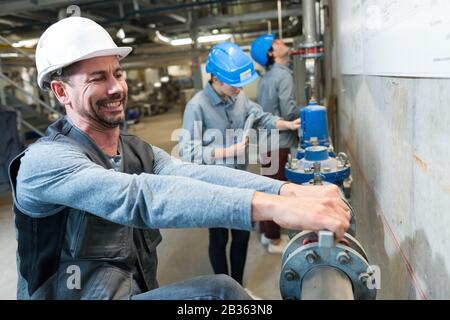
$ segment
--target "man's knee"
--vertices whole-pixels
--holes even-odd
[[[221,274],[222,275],[217,275],[211,276],[210,282],[211,281],[213,282],[213,286],[217,291],[217,295],[221,297],[226,300],[251,300],[250,296],[246,292],[245,290],[239,283],[229,276]]]

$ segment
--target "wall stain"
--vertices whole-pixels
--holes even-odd
[[[427,173],[428,171],[428,167],[427,163],[416,154],[413,155],[414,160],[418,166],[423,172]]]

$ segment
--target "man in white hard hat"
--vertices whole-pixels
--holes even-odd
[[[251,230],[253,221],[271,220],[288,229],[333,230],[339,240],[349,225],[349,215],[336,187],[318,187],[314,190],[227,168],[175,163],[168,154],[134,136],[120,132],[119,125],[123,120],[127,97],[127,87],[119,61],[131,52],[131,48],[118,48],[104,29],[91,20],[79,17],[70,17],[53,24],[41,36],[36,52],[39,87],[50,88],[65,108],[68,115],[49,126],[45,136],[16,158],[10,165],[10,178],[13,189],[15,220],[18,244],[17,260],[19,273],[18,299],[250,299],[242,287],[229,277],[221,275],[199,277],[159,288],[156,278],[157,259],[156,248],[161,240],[158,228],[219,227]]]

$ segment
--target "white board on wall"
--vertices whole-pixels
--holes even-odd
[[[343,73],[350,74],[362,74],[364,71],[363,58],[364,60],[363,47],[363,18],[364,16],[362,0],[336,0],[335,2],[337,6],[336,10],[337,14],[338,36],[337,42],[339,58],[340,68]]]
[[[337,19],[337,37],[339,62],[341,72],[345,74],[359,74],[397,76],[450,78],[450,0],[335,0]]]

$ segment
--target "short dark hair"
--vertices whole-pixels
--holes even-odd
[[[273,55],[269,55],[270,52],[273,52],[273,47],[271,47],[267,53],[268,61],[265,67],[266,71],[267,69],[268,71],[275,62]]]
[[[57,81],[61,81],[67,83],[69,83],[69,77],[75,74],[76,67],[78,63],[79,62],[75,62],[75,63],[69,65],[63,68],[57,70],[50,74],[50,83],[55,80]]]
[[[213,82],[214,77],[216,80],[220,81],[216,76],[211,73],[209,83],[212,84]]]

